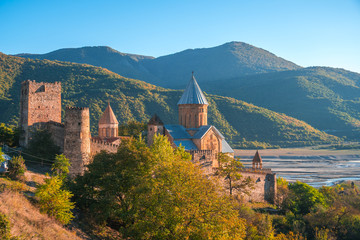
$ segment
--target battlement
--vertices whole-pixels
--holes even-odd
[[[55,82],[51,83],[47,82],[36,82],[35,80],[31,80],[29,79],[24,81],[20,84],[29,84],[44,85],[61,85],[61,82]]]
[[[213,152],[213,150],[189,150],[190,154],[212,154]]]
[[[273,173],[271,169],[269,168],[264,168],[260,169],[256,168],[245,167],[241,169],[241,172],[255,173],[262,174],[271,174]]]
[[[76,107],[68,106],[67,105],[66,110],[74,111],[85,110],[89,110],[89,108],[87,107]]]
[[[89,140],[93,143],[100,145],[108,146],[117,148],[119,145],[117,144],[110,143],[102,140],[96,139],[91,138],[93,139]]]

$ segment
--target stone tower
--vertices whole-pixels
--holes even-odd
[[[114,113],[110,105],[110,103],[108,103],[108,105],[105,110],[102,116],[99,121],[98,126],[98,134],[101,139],[106,139],[111,138],[118,137],[118,122]]]
[[[193,73],[191,78],[183,94],[178,103],[179,113],[179,124],[187,128],[198,128],[202,126],[207,125],[207,111],[208,103],[197,82]]]
[[[64,153],[66,157],[70,160],[71,165],[69,169],[70,171],[70,176],[72,177],[83,174],[85,169],[86,165],[88,165],[90,160],[90,127],[89,108],[85,108],[67,107],[65,113],[65,128],[64,149]]]
[[[152,145],[153,143],[153,139],[155,134],[159,134],[163,135],[164,133],[164,124],[160,118],[155,114],[154,114],[152,118],[149,120],[148,125],[148,130],[147,137],[148,145]]]
[[[31,131],[34,129],[44,127],[45,124],[49,122],[61,123],[61,82],[50,83],[38,82],[29,80],[22,82],[21,86],[20,103],[20,117],[19,126],[21,131],[20,134],[20,140],[19,142],[20,146],[27,147],[30,139],[31,139]]]
[[[255,155],[252,161],[252,168],[255,169],[262,169],[262,159],[258,151],[256,151]]]

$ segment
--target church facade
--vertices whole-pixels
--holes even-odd
[[[212,125],[208,125],[208,103],[193,74],[182,96],[178,102],[179,124],[174,125],[164,124],[157,115],[153,116],[148,123],[148,142],[151,146],[152,140],[155,134],[166,135],[173,147],[183,146],[192,156],[193,162],[200,165],[203,171],[210,174],[218,167],[218,153],[225,153],[233,156],[234,152],[224,137],[216,127]]]

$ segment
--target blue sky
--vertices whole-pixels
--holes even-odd
[[[360,0],[236,0],[208,1],[169,0],[165,1],[147,0],[104,0],[100,1],[80,0],[0,0],[0,51],[7,54],[26,53],[44,53],[63,48],[89,46],[109,46],[121,52],[148,55],[156,57],[173,53],[190,48],[212,47],[231,41],[241,41],[264,49],[302,66],[327,66],[344,68],[360,73]]]

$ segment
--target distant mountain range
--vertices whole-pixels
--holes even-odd
[[[60,81],[62,85],[63,108],[67,105],[74,106],[90,106],[91,120],[91,127],[93,134],[97,132],[97,123],[109,100],[120,123],[125,123],[130,120],[148,121],[153,113],[157,113],[164,122],[170,124],[177,123],[177,102],[182,94],[181,90],[169,90],[146,83],[142,81],[125,78],[106,69],[83,64],[45,60],[34,60],[0,54],[0,122],[14,123],[18,120],[19,108],[19,97],[21,82],[28,79],[39,81],[51,82]],[[209,102],[209,123],[214,125],[237,147],[251,147],[256,148],[276,145],[281,146],[298,146],[334,142],[340,139],[315,129],[304,122],[285,115],[232,98],[206,94],[206,98]],[[187,81],[191,78],[191,72],[187,77]]]
[[[21,57],[56,60],[83,63],[104,67],[123,76],[142,80],[160,86],[178,89],[183,89],[187,83],[189,74],[194,70],[198,81],[206,92],[223,95],[250,102],[256,105],[280,112],[304,121],[319,129],[350,139],[360,139],[360,80],[360,74],[340,69],[324,67],[317,67],[303,68],[293,63],[279,57],[265,50],[240,42],[231,42],[212,48],[190,49],[177,53],[156,58],[122,53],[116,51],[108,47],[89,47],[70,49],[61,49],[44,55],[26,54],[20,54]]]
[[[240,42],[231,42],[212,48],[190,49],[177,53],[156,58],[144,56],[122,53],[108,47],[88,47],[68,49],[61,49],[45,54],[18,54],[17,56],[35,59],[45,59],[87,64],[104,67],[114,72],[126,77],[142,80],[158,86],[174,88],[184,88],[187,83],[189,74],[194,70],[200,83],[209,81],[233,78],[248,75],[286,70],[290,70],[299,69],[299,66],[291,62],[285,60],[265,50]]]

